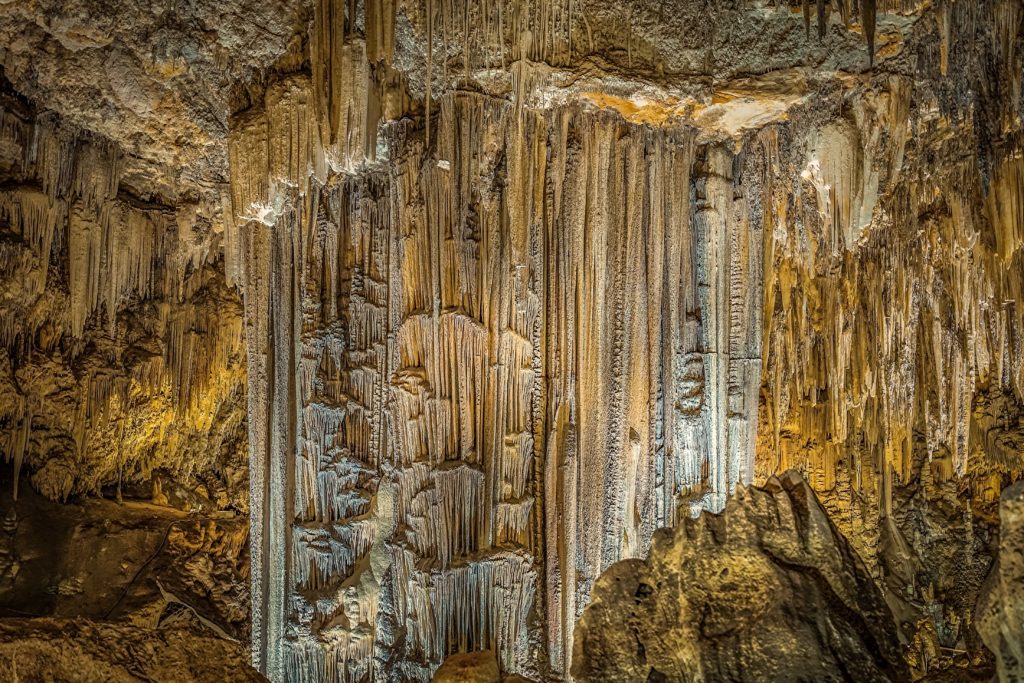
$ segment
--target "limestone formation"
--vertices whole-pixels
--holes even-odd
[[[167,514],[188,515],[112,614],[65,614],[146,626],[172,604],[217,637],[251,637],[252,662],[274,682],[428,681],[451,655],[492,652],[500,675],[568,681],[574,668],[595,665],[574,633],[601,573],[622,560],[648,556],[656,529],[740,505],[734,490],[797,469],[852,549],[837,540],[802,558],[881,591],[904,648],[897,654],[853,626],[851,650],[828,650],[823,667],[871,650],[871,676],[987,676],[997,664],[975,630],[977,596],[999,548],[999,492],[1024,472],[1024,136],[1024,13],[1019,0],[635,0],[297,0],[141,3],[116,0],[0,2],[0,452],[12,478],[0,533],[0,582],[25,573],[16,531],[35,497],[87,507],[89,496],[114,499],[109,528],[158,529]],[[870,622],[881,607],[844,596],[837,624]],[[766,632],[806,639],[805,623],[776,611]],[[809,603],[840,608],[801,572]],[[728,679],[739,664],[710,659],[703,675]],[[235,579],[250,576],[251,610]],[[237,535],[248,520],[248,549]]]
[[[139,196],[122,183],[123,150],[109,140],[78,129],[47,112],[38,111],[7,90],[0,101],[0,360],[0,419],[4,459],[13,462],[15,498],[23,475],[53,500],[152,483],[160,471],[184,484],[209,506],[246,510],[245,416],[244,407],[245,372],[241,312],[237,295],[226,287],[217,236],[196,205],[167,206]]]
[[[612,89],[569,75],[557,37],[540,57],[556,69],[518,61],[509,80],[479,70],[502,40],[501,31],[473,36],[468,17],[429,8],[418,29],[426,33],[428,62],[392,79],[387,48],[362,46],[357,32],[330,37],[323,23],[343,9],[317,5],[311,44],[342,43],[341,53],[383,54],[367,77],[344,89],[334,53],[316,48],[312,84],[293,74],[268,88],[263,106],[238,118],[232,136],[232,207],[240,276],[250,294],[250,441],[254,456],[254,537],[268,539],[253,571],[257,660],[273,675],[359,677],[386,661],[380,675],[424,675],[451,650],[495,648],[504,671],[558,675],[569,670],[573,625],[599,572],[620,559],[646,553],[653,530],[691,512],[720,509],[735,486],[796,465],[808,473],[871,566],[900,576],[885,551],[897,546],[911,563],[917,557],[896,523],[892,490],[915,477],[915,433],[936,470],[933,487],[973,469],[1018,471],[1020,464],[970,454],[971,396],[992,383],[1019,396],[1020,362],[1003,340],[1021,336],[1021,318],[997,302],[1018,300],[1017,211],[1016,143],[991,141],[992,182],[961,159],[1017,115],[1018,100],[990,101],[976,118],[963,118],[941,90],[942,63],[929,63],[930,49],[951,50],[965,72],[979,59],[1005,64],[1017,35],[997,37],[990,56],[964,53],[968,34],[928,37],[923,21],[897,24],[879,74],[821,66],[808,72],[797,49],[784,75],[717,81],[702,95],[645,82]],[[929,636],[936,600],[910,578],[893,598],[911,606],[916,668],[926,672],[942,647],[956,649],[963,632]],[[378,101],[403,103],[423,87],[423,130],[389,118]],[[340,473],[349,471],[358,506],[324,516]],[[433,67],[437,25],[467,50]],[[752,12],[745,19],[781,36],[780,14]],[[936,75],[918,85],[898,64],[914,58]],[[339,373],[346,396],[328,413],[329,373]],[[1020,23],[1013,11],[996,2],[985,21]],[[529,620],[547,624],[539,653],[530,646]],[[292,490],[299,519],[289,532],[286,492]],[[970,617],[939,607],[941,627]],[[334,526],[327,539],[310,533],[325,520]],[[462,77],[447,72],[453,59],[462,59]],[[962,4],[947,19],[965,26]],[[955,328],[969,343],[945,344]],[[316,632],[323,621],[334,624],[330,638]]]
[[[489,651],[457,654],[448,658],[435,673],[431,683],[500,683],[502,679],[500,674],[497,660],[493,652]]]
[[[598,581],[576,630],[573,676],[576,681],[794,681],[798,680],[903,681],[910,679],[892,614],[859,557],[832,524],[809,485],[792,470],[758,488],[739,489],[720,514],[704,513],[671,530],[658,531],[647,560],[631,559],[613,565]]]
[[[141,683],[153,681],[164,683],[192,683],[196,681],[221,681],[225,683],[259,683],[267,680],[248,665],[246,648],[206,632],[183,615],[176,623],[169,623],[156,630],[129,625],[101,624],[82,619],[0,619],[0,669],[6,680],[19,683],[48,683],[52,681],[71,683],[93,683],[100,680],[115,683]]]

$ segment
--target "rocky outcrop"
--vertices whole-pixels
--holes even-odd
[[[479,652],[463,653],[450,656],[436,671],[432,679],[432,683],[498,683],[502,681],[496,656],[493,651],[483,651]]]
[[[188,514],[177,509],[136,501],[116,502],[90,499],[63,504],[49,500],[26,486],[17,501],[12,500],[9,476],[0,479],[0,681],[45,681],[90,682],[97,681],[263,681],[248,665],[249,607],[247,518],[224,513]]]
[[[83,619],[9,619],[0,621],[0,675],[6,681],[21,683],[94,683],[101,680],[110,683],[193,683],[204,681],[228,683],[259,683],[267,680],[249,665],[248,648],[242,643],[226,640],[206,630],[189,615],[185,614],[156,628],[141,628],[137,625],[98,623]]]
[[[508,675],[503,677],[500,672],[497,658],[494,652],[490,650],[454,654],[447,658],[433,675],[432,683],[533,683],[533,681],[517,674]]]
[[[1000,504],[1000,540],[997,560],[979,598],[977,627],[986,645],[996,656],[998,676],[1002,683],[1024,680],[1024,482],[1018,482],[1002,492]]]
[[[125,153],[124,166],[126,181],[140,195],[155,195],[170,203],[217,198],[217,183],[225,181],[227,118],[238,107],[247,105],[246,82],[259,81],[264,70],[286,52],[295,25],[301,22],[302,2],[283,0],[267,2],[182,2],[159,7],[126,0],[0,1],[0,65],[16,89],[30,96],[77,128],[87,129],[116,143]]]
[[[573,673],[577,681],[762,681],[821,680],[904,681],[909,679],[892,614],[859,558],[831,522],[810,487],[794,471],[769,480],[763,488],[740,489],[719,515],[706,513],[671,530],[657,532],[648,560],[629,560],[613,565],[598,581],[576,630]]]
[[[190,612],[214,633],[243,642],[249,634],[248,519],[224,513],[192,514],[146,502],[93,500],[64,504],[49,501],[29,488],[14,503],[8,490],[0,493],[0,617],[82,617],[99,622],[116,621],[153,629],[180,611]]]

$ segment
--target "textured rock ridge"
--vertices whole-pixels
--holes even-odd
[[[998,678],[1003,683],[1019,680],[1024,676],[1024,483],[1019,482],[1003,491],[1000,506],[1001,527],[998,559],[982,591],[978,608],[978,629],[987,646],[996,655]]]
[[[99,624],[83,619],[12,619],[0,621],[0,670],[8,681],[20,683],[48,683],[52,681],[71,683],[93,683],[98,680],[113,683],[139,683],[157,681],[164,683],[193,683],[197,681],[221,681],[225,683],[257,683],[267,680],[248,665],[246,648],[240,643],[224,640],[184,618],[173,624],[169,623],[158,629],[141,628],[136,625]]]
[[[793,471],[758,486],[738,490],[720,514],[705,513],[671,530],[657,531],[648,559],[616,563],[600,577],[576,629],[573,675],[577,681],[663,681],[678,680],[783,681],[812,680],[901,681],[910,680],[891,612],[860,559],[832,523],[810,487]]]

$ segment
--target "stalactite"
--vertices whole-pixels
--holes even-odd
[[[597,576],[613,562],[646,553],[654,530],[684,515],[720,509],[738,484],[797,466],[869,545],[891,530],[891,490],[912,471],[915,440],[924,439],[939,471],[964,472],[971,446],[971,398],[984,382],[1019,388],[1021,366],[1005,349],[1020,333],[1020,313],[998,303],[1019,297],[1021,158],[1007,152],[992,169],[984,208],[957,184],[981,191],[968,143],[949,153],[964,165],[929,176],[912,135],[957,140],[949,120],[917,116],[911,80],[876,74],[828,112],[795,108],[758,131],[741,131],[729,139],[687,127],[681,106],[657,121],[629,115],[623,98],[536,98],[539,76],[528,60],[569,60],[560,36],[571,7],[555,3],[462,3],[437,0],[407,19],[427,40],[422,119],[393,121],[380,128],[389,164],[363,165],[356,140],[377,127],[373,117],[359,118],[388,61],[386,3],[365,9],[365,44],[357,36],[356,3],[319,2],[311,44],[312,99],[290,94],[234,121],[230,233],[245,281],[254,477],[254,637],[256,657],[273,674],[298,680],[375,678],[382,660],[408,679],[426,679],[447,654],[470,648],[495,648],[506,672],[539,673],[524,624],[545,622],[547,670],[568,673],[574,624]],[[508,56],[513,64],[507,97],[472,93],[474,75]],[[861,26],[874,60],[877,3],[862,1]],[[318,167],[308,111],[311,100],[329,165]],[[827,38],[831,3],[817,2],[819,38]],[[883,12],[918,9],[902,1],[880,4]],[[844,22],[852,22],[853,4],[841,2]],[[811,6],[802,4],[809,34]],[[296,568],[286,579],[283,557]]]
[[[1020,278],[1018,228],[1020,188],[1017,151],[1004,155],[993,168],[986,194],[977,166],[959,156],[975,134],[970,123],[936,120],[921,125],[911,140],[906,123],[913,85],[895,77],[882,90],[866,93],[848,109],[848,116],[825,131],[811,134],[806,143],[808,166],[798,186],[784,178],[769,179],[772,238],[766,253],[764,392],[770,399],[763,407],[758,476],[795,467],[805,470],[814,489],[834,497],[862,552],[870,562],[878,555],[877,536],[892,508],[892,489],[912,476],[913,451],[924,446],[937,477],[965,476],[977,434],[971,404],[978,391],[993,385],[1008,393],[1019,393],[1021,366],[1007,342],[1024,331],[1019,313],[997,302],[1011,301]],[[940,171],[920,172],[920,154],[941,154],[947,161]],[[870,502],[866,508],[854,509],[855,494]]]
[[[394,8],[392,0],[369,0],[366,4],[366,41],[345,32],[346,0],[318,0],[315,6],[313,35],[310,40],[310,58],[315,109],[319,130],[329,164],[334,171],[348,171],[361,164],[364,158],[373,159],[375,154],[377,122],[372,105],[375,95],[369,65],[380,60],[390,63],[393,54]],[[354,25],[355,17],[348,15],[348,25]]]
[[[381,61],[386,65],[390,65],[394,57],[395,23],[396,4],[394,0],[371,0],[366,3],[365,12],[366,16],[367,58],[371,64]]]
[[[32,410],[31,397],[27,398],[16,397],[17,409],[14,414],[17,425],[8,435],[4,450],[9,460],[13,462],[13,500],[17,501],[18,497],[21,472],[31,436],[32,422]]]
[[[1018,150],[1001,162],[994,170],[987,198],[987,209],[994,232],[996,251],[1006,264],[1012,263],[1017,253],[1024,244],[1024,154]]]
[[[860,0],[861,14],[861,25],[862,31],[867,43],[869,58],[869,63],[873,65],[875,56],[876,24],[876,4],[877,0]]]
[[[497,643],[504,665],[530,674],[525,617],[538,607],[533,568],[489,578],[497,567],[532,566],[542,554],[559,589],[544,597],[550,628],[558,643],[570,643],[572,624],[598,574],[613,561],[645,552],[655,528],[675,521],[677,509],[719,508],[734,486],[752,477],[760,335],[756,333],[761,234],[750,226],[744,202],[733,197],[733,155],[716,148],[706,175],[707,206],[691,220],[690,132],[642,130],[606,113],[541,114],[522,105],[468,94],[440,98],[437,133],[428,150],[413,141],[384,176],[326,185],[304,200],[298,183],[288,202],[319,205],[312,224],[287,223],[304,248],[290,247],[301,280],[295,309],[304,311],[302,340],[271,328],[277,298],[258,279],[248,288],[250,345],[258,338],[256,362],[265,354],[290,356],[300,406],[293,500],[301,521],[289,539],[294,560],[303,583],[283,587],[290,600],[305,604],[307,592],[354,581],[372,544],[366,504],[383,481],[395,482],[396,533],[385,541],[407,573],[390,593],[360,593],[360,600],[388,600],[376,613],[400,613],[412,642],[391,645],[427,653],[425,676],[452,650]],[[274,370],[250,367],[252,423],[273,426],[272,413],[291,404],[264,379],[286,367],[277,359]],[[301,617],[283,646],[288,667],[299,667],[316,619]],[[275,248],[243,236],[251,246],[245,272],[261,272]],[[537,519],[544,494],[549,509],[580,510],[580,516],[551,527]],[[496,621],[495,580],[507,596],[500,609],[517,614],[513,622]],[[253,433],[254,457],[265,458],[266,437]],[[551,665],[566,672],[565,648],[552,651]],[[385,412],[391,440],[379,438],[383,425],[366,422]],[[263,581],[272,581],[269,561],[258,559]],[[375,624],[350,625],[345,639]],[[561,479],[569,469],[581,471],[578,482]],[[565,417],[552,424],[543,417],[550,409]],[[254,538],[267,533],[261,521],[254,523]],[[367,528],[358,541],[345,530]],[[367,670],[346,658],[348,670]],[[493,183],[507,171],[507,187]],[[581,311],[578,320],[556,312]],[[542,394],[544,376],[554,388]]]
[[[0,418],[9,434],[18,433],[18,447],[4,452],[29,468],[35,489],[60,500],[73,493],[99,493],[104,485],[146,482],[158,467],[186,481],[207,467],[220,466],[231,444],[223,441],[242,417],[225,407],[238,404],[244,374],[239,372],[243,353],[240,318],[229,296],[218,302],[209,299],[224,294],[214,273],[211,240],[193,232],[198,212],[139,199],[121,183],[123,153],[112,141],[77,130],[51,113],[38,115],[0,95],[5,183],[0,191],[0,224],[5,236],[0,258],[4,291],[16,290],[19,295],[0,300],[0,341],[12,379],[9,401],[0,402]]]

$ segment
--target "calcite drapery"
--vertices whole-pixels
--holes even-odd
[[[250,442],[253,448],[254,572],[254,624],[259,662],[274,675],[304,680],[359,678],[380,661],[390,665],[380,676],[425,677],[453,649],[496,647],[505,670],[536,672],[538,653],[531,651],[528,622],[546,619],[551,670],[565,670],[573,623],[595,577],[612,562],[645,552],[654,528],[673,523],[678,509],[720,508],[735,484],[751,479],[759,376],[760,229],[748,221],[746,202],[734,199],[734,156],[717,146],[695,165],[690,131],[626,125],[614,112],[544,111],[470,93],[441,97],[432,149],[400,123],[388,128],[389,164],[319,185],[307,121],[299,105],[280,112],[269,104],[260,117],[283,138],[252,136],[249,120],[237,127],[234,200],[250,337]],[[247,194],[263,176],[286,192]],[[297,157],[259,167],[276,149],[296,151]]]
[[[312,81],[294,73],[270,85],[262,108],[240,115],[232,132],[231,237],[247,307],[253,471],[256,659],[273,677],[294,679],[425,678],[449,651],[494,648],[505,671],[562,675],[568,671],[573,624],[598,573],[617,559],[645,553],[653,530],[686,512],[720,508],[735,485],[794,465],[805,470],[873,567],[880,533],[895,545],[905,541],[891,516],[891,488],[914,469],[913,433],[927,434],[939,480],[967,469],[967,406],[977,387],[993,382],[1018,393],[1014,355],[993,349],[1018,335],[1016,315],[988,317],[999,297],[1016,298],[1016,188],[1013,141],[986,148],[1000,163],[988,188],[975,168],[950,162],[934,174],[923,159],[935,152],[948,161],[992,134],[989,121],[962,119],[935,83],[920,86],[902,74],[787,72],[797,83],[767,77],[723,85],[700,102],[678,93],[654,103],[552,87],[538,67],[519,61],[504,92],[464,78],[467,90],[434,89],[435,11],[425,11],[427,63],[422,126],[389,115],[372,144],[380,103],[406,96],[386,57],[348,75],[332,71],[361,54],[390,55],[374,30],[365,48],[351,24],[324,32],[323,17],[344,15],[333,3],[319,3],[315,20]],[[929,333],[922,305],[967,334],[995,333],[974,360]],[[998,226],[1000,262],[987,242],[949,232],[953,225]],[[966,57],[951,33],[951,45],[935,44],[935,73]],[[898,53],[904,40],[928,57],[910,21],[904,34],[886,36],[888,54]],[[916,375],[939,370],[937,390],[918,393]],[[1012,50],[997,39],[983,55],[1015,63]],[[970,206],[948,192],[958,181],[974,190]],[[1004,3],[992,2],[983,15],[986,27],[1003,14]],[[873,3],[861,3],[865,25],[875,22]],[[1000,195],[987,210],[975,200]]]
[[[195,204],[225,190],[227,278],[245,291],[252,390],[258,648],[266,668],[298,678],[423,678],[450,650],[495,647],[504,668],[555,677],[565,672],[573,622],[597,573],[615,558],[645,553],[651,529],[684,512],[719,507],[735,482],[799,466],[904,612],[925,670],[936,654],[971,651],[969,593],[985,567],[992,493],[1021,469],[1021,20],[1020,0],[805,2],[806,30],[793,2],[674,3],[552,0],[406,3],[323,0],[312,4],[313,30],[254,83],[210,91],[271,63],[298,3],[201,33],[178,53],[175,42],[229,10],[178,2],[153,20],[116,1],[132,29],[19,2],[0,12],[0,33],[20,36],[0,53],[7,74],[45,103],[118,139],[76,133],[4,91],[0,201],[0,393],[3,454],[33,471],[34,485],[54,498],[149,480],[159,501],[163,466],[205,490],[188,505],[228,496],[220,469],[237,468],[242,377],[238,305],[220,275],[218,217]],[[260,101],[232,122],[231,188],[222,188],[226,111]],[[758,452],[752,457],[754,402],[760,401]]]

